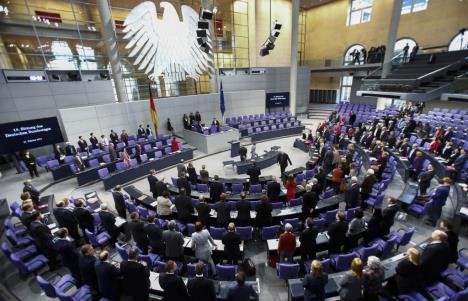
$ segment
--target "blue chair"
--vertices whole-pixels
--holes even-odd
[[[237,272],[237,266],[231,265],[225,265],[217,264],[216,267],[217,274],[218,276],[218,280],[223,281],[234,281],[235,279],[235,275]]]
[[[21,218],[22,214],[22,210],[20,206],[17,202],[12,202],[9,207],[13,215],[19,218]]]
[[[170,147],[166,147],[164,148],[164,152],[167,156],[167,154],[171,154],[172,152],[172,148]]]
[[[137,207],[134,203],[129,200],[126,199],[125,202],[126,207],[130,214],[134,212],[137,212]]]
[[[295,263],[296,264],[282,263],[277,263],[276,267],[277,269],[277,274],[280,279],[286,280],[298,278],[299,268],[300,268],[299,264]]]
[[[311,180],[314,176],[314,171],[312,170],[306,170],[305,173],[305,178],[307,181]]]
[[[457,265],[462,269],[468,269],[468,254],[466,254],[466,250],[467,252],[468,250],[467,248],[463,248],[459,250],[458,254]]]
[[[338,209],[334,210],[328,211],[327,212],[320,214],[320,218],[322,218],[324,219],[326,224],[329,224],[333,223],[336,219],[336,214],[338,213]]]
[[[262,240],[276,239],[278,237],[279,229],[280,231],[280,226],[278,225],[272,225],[274,226],[267,227],[263,227],[261,230],[261,236]]]
[[[94,247],[102,247],[106,245],[109,241],[111,237],[106,231],[102,232],[98,234],[97,235],[85,229],[85,233],[90,242],[93,246]]]
[[[129,256],[129,252],[122,246],[118,243],[115,243],[115,247],[120,256],[122,260],[123,261],[127,261]]]
[[[105,177],[109,176],[109,172],[108,168],[101,168],[103,169],[99,169],[98,172],[99,177],[102,179],[107,178]]]
[[[444,282],[448,284],[452,287],[457,288],[461,290],[468,286],[468,274],[465,273],[452,266],[449,266],[441,275],[444,280]]]
[[[302,197],[298,197],[298,198],[291,199],[289,203],[289,206],[293,207],[294,206],[298,206],[302,205],[303,201],[303,198]]]
[[[122,162],[117,162],[116,165],[116,169],[117,171],[124,170],[126,167],[124,163]]]
[[[163,156],[161,151],[156,151],[154,154],[155,159],[158,159],[162,157]]]
[[[43,255],[38,255],[25,261],[20,260],[15,254],[11,254],[9,258],[12,262],[18,269],[20,273],[24,276],[30,273],[35,273],[40,269],[45,266],[48,262],[48,259]]]
[[[384,199],[384,194],[382,193],[375,197],[376,198],[369,197],[369,198],[365,200],[365,203],[372,207],[379,207],[382,203]]]
[[[226,229],[224,228],[210,227],[209,231],[213,239],[222,239],[222,237],[226,231]]]
[[[12,255],[14,255],[21,260],[24,260],[33,256],[37,254],[39,252],[34,244],[32,244],[22,249],[17,250],[13,251],[8,245],[6,242],[2,242],[1,247],[1,248],[4,253],[8,258]]]
[[[186,225],[187,227],[188,235],[191,236],[193,232],[194,234],[195,230],[195,225],[192,223],[190,223]]]
[[[203,193],[207,193],[209,192],[209,188],[207,184],[196,184],[197,191]]]
[[[410,241],[415,231],[415,227],[410,227],[408,230],[403,233],[399,232],[400,231],[391,232],[388,237],[390,238],[394,237],[396,238],[397,246],[397,251],[400,246],[406,246]]]
[[[252,194],[256,193],[260,193],[262,192],[262,188],[261,184],[253,184],[255,185],[250,185],[249,192]]]
[[[358,256],[353,252],[354,253],[336,255],[331,257],[331,264],[334,268],[338,272],[350,269],[352,260]]]
[[[409,211],[417,215],[419,217],[428,214],[433,202],[433,200],[431,199],[429,200],[423,204],[419,203],[414,203],[409,206]]]
[[[64,291],[59,288],[55,287],[56,293],[60,301],[89,301],[93,300],[93,297],[91,289],[88,285],[84,285],[80,287],[80,288],[69,295]]]
[[[355,251],[364,263],[366,263],[369,256],[373,256],[378,254],[379,252],[379,246],[377,245],[372,245],[369,247],[361,247],[357,249]]]
[[[148,157],[147,154],[142,154],[140,157],[142,163],[148,161]]]
[[[7,238],[14,247],[19,247],[19,248],[27,246],[33,243],[33,240],[31,236],[27,235],[26,235],[22,237],[17,237],[16,233],[9,229],[7,229],[6,234]]]
[[[251,240],[252,238],[252,228],[251,226],[247,226],[245,227],[236,227],[236,232],[240,235],[241,239],[245,241],[247,240]]]
[[[386,241],[384,241],[381,239],[374,240],[374,241],[369,244],[378,246],[378,249],[381,255],[381,257],[385,257],[391,254],[393,251],[397,243],[397,239],[396,237],[392,237]]]
[[[272,202],[271,204],[273,209],[282,209],[284,205],[282,202]]]
[[[27,229],[24,225],[20,223],[14,224],[13,223],[11,219],[11,217],[7,217],[4,222],[4,226],[14,232],[16,236],[22,236],[26,235],[28,230]]]
[[[244,188],[244,185],[241,183],[233,183],[231,188],[232,190],[232,194],[238,194],[242,192]]]
[[[252,210],[255,210],[257,206],[262,202],[260,201],[250,201],[250,205]]]
[[[444,284],[440,282],[437,282],[428,287],[425,288],[429,295],[430,295],[434,298],[437,299],[448,296],[451,300],[455,295],[456,293],[451,288]]]
[[[56,287],[62,291],[66,291],[72,287],[76,285],[76,281],[71,275],[67,274],[62,276],[55,282],[51,282],[45,279],[39,275],[36,276],[36,280],[43,291],[44,291],[45,295],[51,298],[56,298],[58,297],[56,293]]]
[[[91,159],[93,160],[89,160],[88,163],[90,167],[94,167],[99,166],[99,162],[98,159]]]

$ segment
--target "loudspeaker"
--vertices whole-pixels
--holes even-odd
[[[201,20],[199,21],[198,22],[198,29],[209,29],[209,23],[210,22]]]
[[[266,46],[265,44],[266,49],[271,50],[273,50],[275,46],[274,43],[270,42],[267,42]]]
[[[272,29],[276,30],[280,30],[282,26],[282,24],[281,24],[276,21],[274,23],[274,28]]]
[[[202,19],[209,20],[211,20],[213,16],[213,15],[212,11],[210,11],[206,9],[202,9],[201,14],[200,14]]]
[[[197,33],[197,37],[203,37],[201,38],[206,37],[207,37],[207,33],[206,30],[197,30],[196,33]]]
[[[67,75],[70,81],[80,81],[80,77],[78,72],[70,72],[68,73],[67,74]]]
[[[280,35],[280,31],[278,30],[272,30],[272,36],[277,37]]]
[[[265,47],[262,47],[260,50],[260,56],[265,56],[269,54],[269,50]]]
[[[52,74],[52,80],[55,81],[60,81],[61,80],[59,75],[57,74]]]

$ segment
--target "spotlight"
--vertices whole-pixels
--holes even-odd
[[[267,42],[267,44],[265,46],[266,49],[269,50],[273,50],[275,48],[275,44],[270,42]]]
[[[269,54],[269,50],[265,47],[262,47],[260,50],[260,56],[265,56]]]
[[[205,38],[207,37],[207,33],[206,30],[197,30],[196,33],[197,33],[197,37]]]
[[[209,20],[211,20],[213,16],[213,12],[207,9],[202,9],[201,14],[200,14],[202,19]]]
[[[208,21],[207,21],[202,20],[198,21],[198,29],[209,29],[209,25]]]
[[[280,33],[280,31],[278,30],[273,29],[271,35],[274,37],[278,37]]]
[[[280,23],[277,22],[279,21],[275,21],[273,25],[274,28],[272,29],[276,30],[280,30],[282,26],[282,24]]]

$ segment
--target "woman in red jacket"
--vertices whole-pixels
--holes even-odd
[[[429,148],[429,152],[434,153],[436,153],[438,151],[440,144],[440,142],[438,138],[436,138],[433,140],[434,141],[430,143]]]
[[[292,232],[293,228],[291,224],[287,223],[285,226],[285,232],[280,235],[278,245],[278,252],[280,255],[280,262],[289,261],[293,264],[293,258],[296,248],[296,238],[294,234]]]
[[[179,146],[176,140],[176,137],[174,136],[171,142],[172,152],[180,151],[179,150]]]
[[[284,185],[287,191],[287,201],[288,203],[291,199],[295,198],[295,195],[297,184],[295,181],[294,177],[291,173],[288,178]]]

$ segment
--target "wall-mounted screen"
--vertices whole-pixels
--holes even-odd
[[[276,93],[266,93],[266,107],[268,108],[281,107],[285,107],[289,106],[289,92],[280,92]]]
[[[35,148],[56,143],[63,142],[63,137],[56,117],[52,117],[48,118],[45,118],[23,121],[0,124],[0,153],[5,154],[23,150]]]

